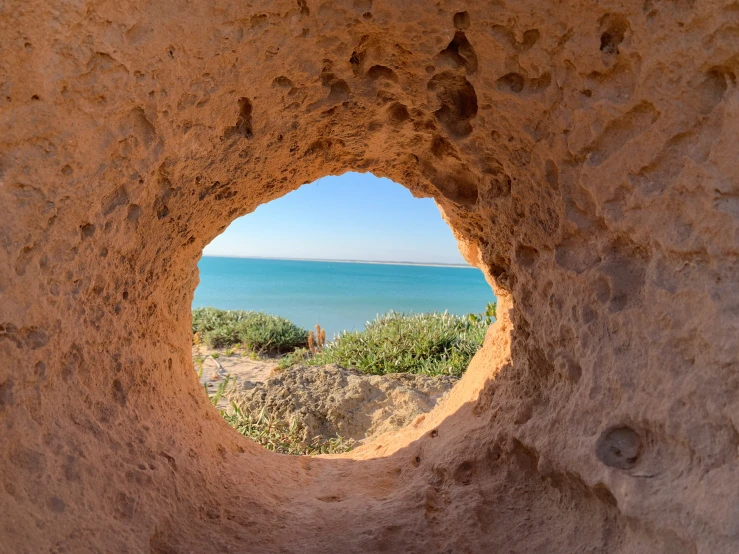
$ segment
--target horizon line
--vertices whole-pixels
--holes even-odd
[[[366,260],[344,259],[305,258],[283,257],[248,256],[232,255],[216,255],[203,253],[202,257],[221,258],[253,259],[268,260],[299,261],[322,262],[349,263],[383,265],[423,266],[426,267],[442,267],[461,268],[480,269],[475,266],[468,264],[458,264],[438,262],[422,262],[400,261],[386,261]]]

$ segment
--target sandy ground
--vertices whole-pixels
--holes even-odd
[[[223,395],[216,407],[223,410],[229,406],[229,394],[243,389],[246,382],[258,383],[264,382],[278,365],[278,358],[263,357],[255,360],[251,358],[249,353],[236,352],[227,356],[225,350],[211,350],[201,346],[199,350],[193,347],[192,352],[195,371],[199,371],[198,358],[204,358],[202,374],[200,378],[201,384],[207,387],[210,394],[215,394],[220,384],[228,378],[229,382]],[[217,355],[217,359],[212,358],[213,353]]]

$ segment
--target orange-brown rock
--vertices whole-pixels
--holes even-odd
[[[42,552],[528,552],[736,553],[739,548],[739,346],[739,154],[739,8],[734,0],[393,1],[97,1],[4,0],[0,10],[0,552]],[[316,178],[350,170],[371,171],[436,199],[468,258],[484,270],[501,300],[500,317],[462,381],[439,407],[407,428],[341,457],[308,459],[273,455],[234,433],[208,404],[190,363],[190,308],[202,248],[237,217]]]

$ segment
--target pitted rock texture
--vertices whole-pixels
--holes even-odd
[[[68,2],[6,0],[0,4],[0,486],[0,552],[658,552],[735,553],[739,539],[739,382],[738,360],[739,130],[739,10],[734,0],[514,1],[343,0]],[[436,200],[467,258],[484,271],[500,300],[499,318],[464,377],[437,409],[412,425],[341,457],[309,459],[273,455],[234,433],[210,406],[190,366],[190,309],[202,248],[237,217],[316,178],[349,170],[370,171]]]
[[[452,388],[458,379],[450,376],[433,376],[402,373],[382,375],[367,375],[358,371],[331,364],[324,366],[295,366],[278,373],[262,383],[244,383],[246,390],[236,394],[231,398],[243,411],[256,417],[264,410],[267,415],[279,421],[296,422],[306,442],[317,436],[327,439],[338,436],[363,443],[381,434],[395,431],[409,424],[417,417],[430,411]]]

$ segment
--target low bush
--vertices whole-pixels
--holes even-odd
[[[355,368],[368,374],[409,373],[461,376],[472,357],[482,345],[486,331],[491,321],[489,317],[456,316],[446,313],[407,314],[390,312],[367,323],[364,331],[345,332],[313,355],[308,349],[299,349],[281,359],[280,366],[285,368],[298,363],[310,365],[322,365],[333,363],[349,368]]]
[[[308,331],[299,327],[285,318],[262,313],[238,310],[220,310],[213,308],[198,308],[193,311],[192,328],[193,334],[198,334],[209,348],[229,348],[239,344],[252,352],[283,354],[308,345]]]

